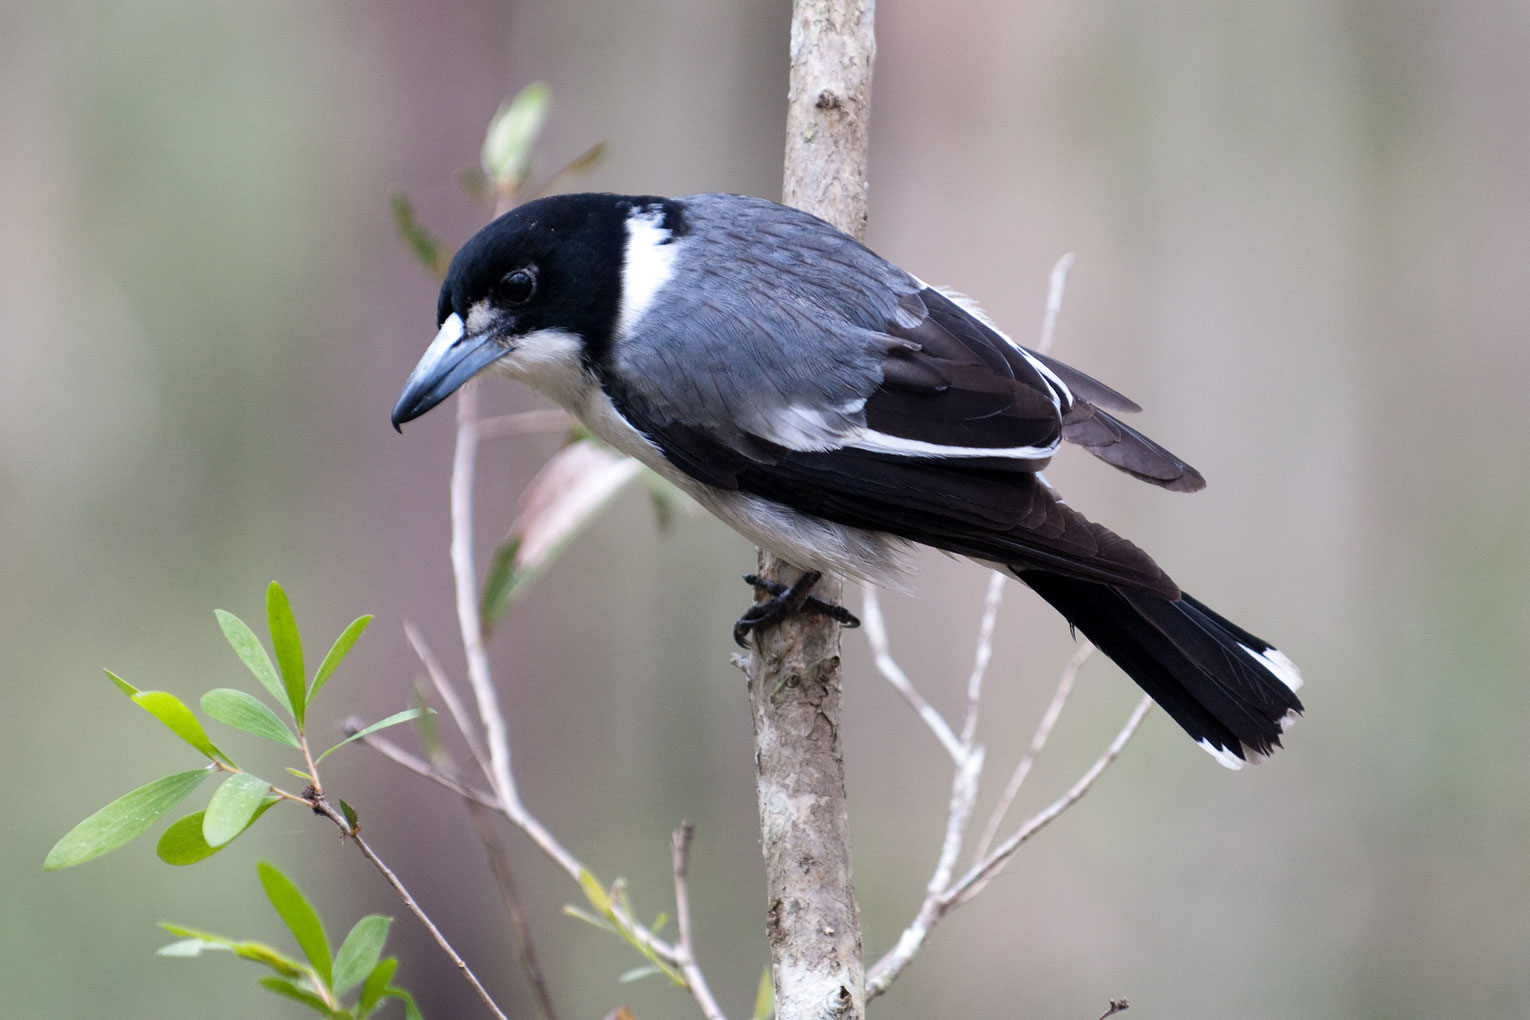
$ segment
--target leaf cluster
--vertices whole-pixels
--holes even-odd
[[[380,915],[367,915],[356,922],[333,955],[320,915],[298,886],[271,863],[262,861],[258,865],[259,878],[270,902],[295,939],[305,959],[299,960],[263,942],[235,939],[165,921],[160,926],[180,939],[161,948],[158,955],[169,957],[194,957],[209,951],[223,951],[263,965],[274,973],[258,981],[261,987],[307,1006],[326,1018],[364,1020],[389,998],[402,1001],[408,1020],[421,1020],[421,1013],[409,992],[392,984],[399,960],[381,955],[393,919]],[[359,987],[359,995],[354,1003],[345,1006],[343,998]]]

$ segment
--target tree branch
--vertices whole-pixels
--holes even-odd
[[[850,843],[839,735],[840,693],[839,624],[821,616],[799,616],[755,635],[747,665],[758,774],[757,791],[767,883],[768,925],[777,1015],[780,1020],[864,1017],[864,971],[858,911],[851,878]],[[793,0],[783,200],[860,237],[867,223],[867,130],[873,50],[873,0]],[[762,550],[759,574],[774,581],[797,569]],[[832,602],[841,598],[840,580],[826,576],[818,585],[817,595]]]

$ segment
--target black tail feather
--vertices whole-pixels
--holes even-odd
[[[1209,609],[1187,594],[1176,600],[1034,570],[1020,569],[1013,571],[1118,665],[1198,742],[1228,767],[1237,768],[1252,757],[1268,755],[1281,744],[1280,736],[1293,714],[1303,710],[1295,692],[1302,680],[1293,663],[1272,646]]]

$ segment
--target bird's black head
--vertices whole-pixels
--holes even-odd
[[[497,362],[510,373],[531,376],[550,367],[573,372],[577,365],[551,365],[555,360],[593,366],[609,347],[620,311],[628,219],[633,211],[659,206],[678,217],[667,199],[603,194],[576,194],[548,197],[518,207],[491,222],[465,244],[454,257],[438,299],[438,335],[414,370],[392,414],[395,427],[422,415],[487,366]]]

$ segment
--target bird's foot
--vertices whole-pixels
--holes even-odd
[[[741,647],[746,647],[746,636],[752,631],[777,624],[789,616],[801,613],[826,616],[849,628],[860,627],[860,620],[844,607],[810,595],[811,590],[822,577],[819,571],[807,571],[790,586],[752,574],[742,575],[745,582],[769,594],[771,598],[751,606],[735,624],[733,634],[735,642]]]

